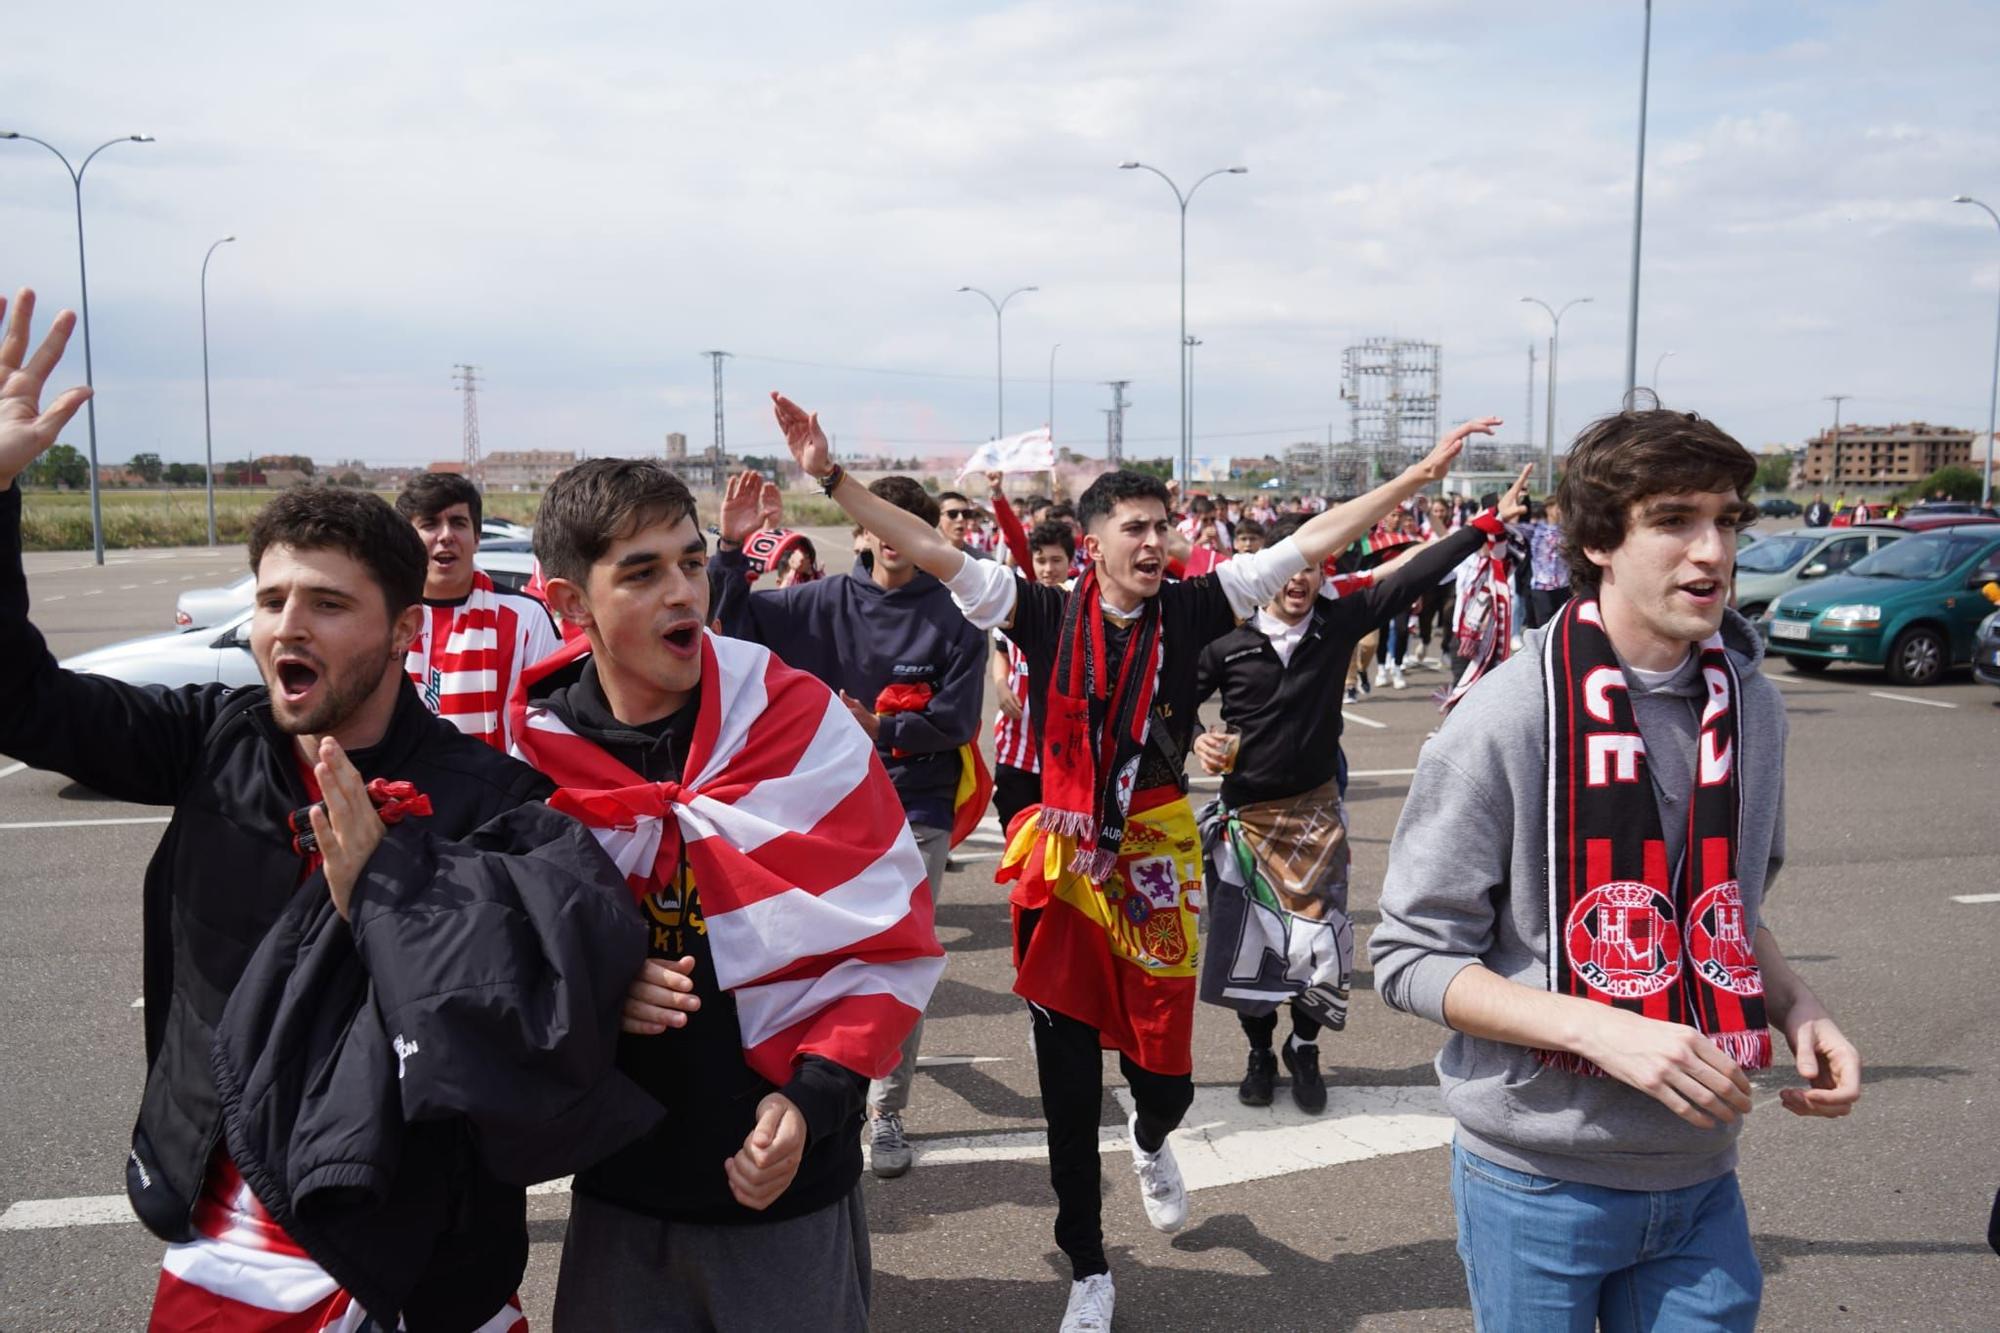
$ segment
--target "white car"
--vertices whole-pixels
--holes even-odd
[[[254,575],[247,575],[227,586],[196,589],[183,592],[177,601],[174,617],[176,626],[183,632],[203,629],[230,619],[249,606],[254,592]],[[487,572],[500,592],[520,592],[532,576],[532,544],[527,538],[507,537],[485,539],[475,557],[476,565]]]

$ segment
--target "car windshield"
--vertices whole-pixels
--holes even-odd
[[[1979,548],[1986,538],[1934,533],[1906,538],[1880,550],[1855,563],[1847,572],[1855,576],[1921,581],[1939,577]]]
[[[1776,535],[1758,542],[1742,550],[1736,562],[1738,571],[1754,573],[1775,573],[1788,569],[1816,545],[1819,538],[1796,535]]]

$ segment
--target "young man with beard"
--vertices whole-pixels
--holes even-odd
[[[1468,435],[1497,425],[1491,418],[1455,429],[1425,460],[1367,497],[1304,523],[1288,540],[1224,564],[1212,575],[1164,584],[1170,526],[1167,488],[1155,478],[1117,470],[1095,480],[1077,503],[1090,565],[1072,591],[1032,584],[1007,570],[964,558],[923,522],[854,483],[834,461],[816,418],[774,394],[779,423],[796,460],[856,522],[947,585],[965,616],[981,628],[1003,628],[1028,658],[1031,700],[1043,756],[1043,806],[1020,826],[1001,868],[1014,885],[1016,991],[1029,1001],[1058,1209],[1055,1238],[1072,1263],[1073,1281],[1062,1327],[1076,1331],[1109,1329],[1115,1294],[1103,1248],[1098,1144],[1103,1048],[1116,1049],[1138,1109],[1128,1126],[1144,1206],[1153,1227],[1171,1233],[1185,1224],[1186,1191],[1166,1138],[1192,1103],[1191,1045],[1201,873],[1198,839],[1182,776],[1193,728],[1199,652],[1268,602],[1296,572],[1317,565],[1362,534],[1375,516],[1443,476]]]
[[[892,783],[863,727],[826,687],[761,646],[708,633],[710,582],[692,494],[654,461],[601,458],[573,466],[547,489],[534,538],[558,614],[583,628],[585,640],[529,670],[512,704],[520,753],[561,785],[550,804],[584,821],[624,872],[651,923],[654,968],[691,967],[699,1013],[674,1032],[664,1007],[620,1046],[619,1065],[667,1110],[657,1131],[576,1177],[555,1304],[559,1330],[864,1330],[871,1279],[858,1132],[864,1086],[894,1067],[942,969],[924,866]]]
[[[720,519],[720,547],[713,562],[714,619],[724,635],[766,645],[790,666],[809,672],[838,693],[875,744],[903,806],[935,896],[942,886],[949,849],[976,826],[990,800],[991,779],[976,744],[983,700],[984,637],[957,615],[945,587],[892,545],[864,532],[870,562],[838,577],[767,592],[750,591],[740,546],[754,517],[747,499],[758,487],[747,483],[726,496]],[[869,1089],[871,1171],[881,1178],[896,1178],[910,1170],[914,1156],[903,1127],[922,1037],[922,1019],[909,1033],[899,1065]],[[869,490],[924,523],[949,545],[937,504],[911,477],[894,476],[878,479]]]
[[[20,474],[54,439],[89,391],[74,389],[37,408],[75,319],[64,311],[32,358],[25,359],[34,295],[23,290],[0,342],[0,572],[0,750],[124,801],[175,807],[144,884],[146,1084],[126,1167],[127,1192],[140,1221],[169,1244],[149,1326],[155,1330],[399,1327],[485,1333],[524,1328],[514,1296],[527,1256],[524,1184],[578,1168],[650,1126],[659,1109],[611,1069],[620,1006],[644,955],[643,928],[612,866],[580,827],[537,802],[547,781],[429,714],[401,671],[419,617],[425,553],[409,525],[377,497],[334,487],[293,490],[258,514],[249,545],[256,586],[250,643],[264,686],[148,688],[60,670],[32,622],[20,555]]]
[[[1224,777],[1219,800],[1204,813],[1201,824],[1207,883],[1209,946],[1200,980],[1202,999],[1236,1011],[1251,1048],[1238,1096],[1248,1106],[1271,1104],[1278,1062],[1273,1045],[1279,1007],[1289,1007],[1292,1031],[1281,1052],[1297,1107],[1315,1115],[1327,1105],[1316,1039],[1321,1028],[1345,1028],[1353,940],[1346,907],[1350,853],[1339,781],[1342,685],[1355,646],[1386,615],[1398,615],[1460,561],[1520,516],[1527,468],[1496,508],[1451,535],[1427,544],[1381,571],[1343,577],[1332,587],[1320,567],[1300,571],[1247,623],[1203,649],[1197,699],[1221,692],[1221,720],[1236,731],[1233,754],[1224,734],[1206,733],[1194,737],[1194,755],[1207,772]],[[1278,541],[1297,531],[1302,520],[1287,517],[1271,534]]]
[[[1658,408],[1604,417],[1579,436],[1558,490],[1575,597],[1471,692],[1424,748],[1392,845],[1371,952],[1383,1001],[1451,1028],[1437,1071],[1458,1126],[1452,1181],[1472,1308],[1479,1328],[1752,1328],[1762,1284],[1734,1168],[1754,1071],[1772,1062],[1771,1026],[1785,1036],[1808,1087],[1782,1089],[1781,1104],[1798,1116],[1845,1116],[1860,1094],[1860,1059],[1761,922],[1764,897],[1783,860],[1785,701],[1759,672],[1760,636],[1727,606],[1738,529],[1752,518],[1753,455],[1709,421]]]
[[[453,473],[424,473],[407,481],[396,501],[396,511],[412,524],[424,545],[427,560],[423,596],[424,615],[406,658],[406,669],[426,706],[461,730],[506,753],[512,746],[505,719],[506,703],[522,670],[559,649],[562,643],[545,606],[533,598],[499,592],[474,560],[480,538],[483,502],[477,487],[467,478]]]

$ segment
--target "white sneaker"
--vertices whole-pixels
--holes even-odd
[[[1407,681],[1400,665],[1393,664],[1389,665],[1389,677],[1392,687],[1396,690],[1400,691],[1407,688]]]
[[[1128,1133],[1135,1173],[1139,1176],[1143,1203],[1149,1222],[1156,1230],[1170,1234],[1179,1231],[1186,1222],[1188,1208],[1186,1187],[1169,1143],[1163,1143],[1157,1153],[1147,1153],[1139,1146],[1137,1138],[1137,1117],[1135,1112],[1128,1117]]]
[[[1387,662],[1378,662],[1373,679],[1374,685],[1378,687],[1387,683],[1389,667]]]
[[[1111,1333],[1115,1290],[1110,1273],[1102,1273],[1073,1282],[1060,1333]]]

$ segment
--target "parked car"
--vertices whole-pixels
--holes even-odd
[[[1931,531],[1939,528],[1973,524],[2000,523],[1999,519],[1980,514],[1938,513],[1927,509],[1910,511],[1900,518],[1887,521],[1889,525],[1913,532]]]
[[[1773,600],[1803,583],[1843,573],[1857,561],[1906,535],[1902,530],[1876,525],[1848,529],[1810,528],[1772,534],[1754,546],[1740,549],[1736,564],[1735,596],[1737,609],[1752,620],[1760,616]]]
[[[2000,577],[2000,524],[1966,524],[1907,536],[1855,563],[1845,575],[1830,577],[1779,596],[1759,623],[1770,651],[1801,672],[1816,673],[1839,661],[1881,665],[1894,682],[1911,687],[1936,683],[1952,665],[1972,662],[1975,635],[1989,605],[1980,589]]]
[[[135,685],[158,685],[171,688],[220,682],[232,686],[256,685],[262,681],[248,645],[252,612],[245,606],[221,624],[198,631],[180,630],[136,639],[79,654],[59,664],[72,671],[103,675]]]
[[[230,618],[249,605],[254,588],[254,576],[247,574],[235,582],[225,586],[186,590],[179,595],[175,606],[174,623],[183,631],[205,628]]]
[[[254,590],[254,576],[247,575],[228,586],[192,590],[182,593],[176,605],[175,623],[183,633],[203,629],[230,619],[250,606]],[[505,538],[482,542],[475,556],[475,565],[489,574],[498,590],[504,592],[521,592],[532,577],[533,558],[531,541],[521,538]]]
[[[488,539],[511,540],[528,540],[532,538],[532,528],[513,521],[497,518],[483,518],[481,528],[481,538],[483,544]]]
[[[2000,515],[1993,506],[1970,501],[1933,501],[1920,503],[1910,508],[1910,514],[1924,516],[1995,517]]]
[[[2000,608],[1985,616],[1976,633],[1973,652],[1973,672],[1978,680],[1991,685],[2000,686]],[[2000,606],[2000,581],[1984,585],[1981,591],[1990,602]]]
[[[1803,511],[1803,507],[1796,501],[1784,496],[1775,496],[1762,501],[1759,506],[1760,511],[1765,517],[1780,518],[1798,517]]]

